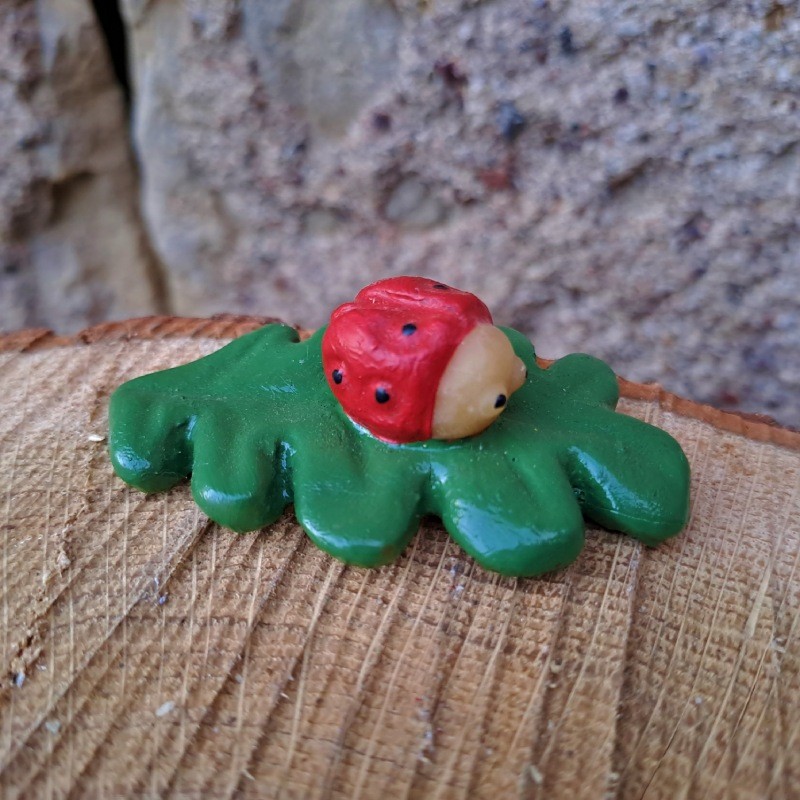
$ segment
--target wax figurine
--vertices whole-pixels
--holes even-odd
[[[502,413],[510,394],[520,388],[526,378],[525,364],[514,352],[509,339],[493,324],[488,308],[473,295],[427,279],[402,277],[380,281],[361,290],[355,301],[336,308],[322,340],[323,365],[332,391],[349,416],[379,438],[396,442],[462,438],[481,432]]]
[[[244,533],[272,523],[292,502],[297,519],[318,547],[349,563],[371,567],[389,563],[406,548],[424,514],[438,515],[454,540],[483,566],[506,575],[532,576],[566,565],[578,556],[584,542],[584,517],[653,545],[678,532],[688,519],[689,465],[680,447],[665,431],[614,411],[618,397],[617,379],[605,363],[581,353],[562,358],[545,370],[537,365],[532,344],[519,332],[495,327],[487,307],[473,295],[425,278],[397,277],[374,283],[333,313],[330,324],[302,342],[292,327],[270,324],[195,362],[128,381],[116,390],[110,404],[110,450],[115,472],[129,484],[148,492],[165,490],[191,475],[192,495],[205,513],[221,525]]]

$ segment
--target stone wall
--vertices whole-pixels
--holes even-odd
[[[20,253],[3,282],[30,303],[13,303],[12,322],[69,328],[104,317],[129,315],[156,303],[174,313],[198,315],[225,310],[274,315],[313,326],[367,281],[395,273],[427,274],[481,294],[500,321],[528,332],[545,357],[582,349],[604,358],[629,379],[657,380],[669,389],[713,404],[773,414],[786,423],[800,425],[800,261],[800,25],[797,4],[706,0],[559,2],[532,0],[121,0],[128,40],[133,112],[130,129],[140,174],[131,170],[124,114],[87,0],[16,3],[2,34],[11,42],[22,32],[29,53],[1,55],[36,73],[36,90],[26,99],[17,76],[0,88],[17,87],[10,104],[15,143],[34,135],[33,145],[0,144],[0,185],[4,208],[22,209],[3,225],[5,251]],[[33,132],[50,126],[94,143],[74,165],[53,167]]]
[[[163,307],[158,297],[155,264],[138,210],[138,188],[122,95],[109,64],[107,50],[90,4],[84,0],[3,0],[0,21],[0,330],[40,324],[67,332],[101,319],[139,315]]]

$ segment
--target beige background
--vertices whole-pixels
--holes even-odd
[[[89,0],[7,0],[0,11],[0,328],[44,325],[71,332],[90,322],[156,311],[201,315],[221,310],[276,315],[314,327],[364,283],[391,273],[424,273],[475,291],[491,305],[499,321],[525,330],[545,357],[580,349],[597,354],[630,379],[657,380],[673,391],[714,404],[773,414],[787,424],[800,425],[799,133],[800,21],[796,2],[685,0],[571,2],[526,0],[122,0],[131,100],[129,117]]]

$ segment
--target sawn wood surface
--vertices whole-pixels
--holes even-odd
[[[396,564],[372,571],[344,566],[313,547],[290,513],[259,534],[237,535],[211,524],[193,505],[187,484],[149,498],[126,487],[112,472],[106,450],[108,397],[116,386],[131,377],[200,357],[263,321],[232,318],[203,321],[159,318],[102,326],[68,338],[33,330],[0,338],[0,520],[3,673],[0,691],[0,792],[5,797],[560,798],[788,798],[800,796],[800,573],[800,434],[679,400],[655,388],[624,383],[621,410],[665,428],[682,443],[693,468],[691,523],[682,535],[652,550],[624,536],[590,527],[585,551],[572,567],[541,579],[507,579],[482,571],[431,521]]]

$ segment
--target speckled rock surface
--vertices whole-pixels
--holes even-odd
[[[195,315],[225,310],[274,315],[313,326],[370,280],[396,273],[429,274],[479,294],[494,310],[496,320],[528,332],[544,357],[582,349],[601,357],[630,379],[658,381],[673,391],[713,404],[772,414],[786,424],[800,425],[800,22],[796,3],[695,0],[600,0],[594,4],[531,0],[289,0],[122,0],[129,37],[134,106],[133,140],[141,167],[141,204],[153,249],[164,266],[164,310]]]
[[[71,331],[95,320],[146,313],[159,306],[152,279],[152,259],[138,210],[137,187],[121,93],[112,72],[90,0],[4,0],[0,13],[0,330],[39,325]]]
[[[497,319],[529,332],[543,356],[583,349],[608,360],[618,372],[712,403],[774,414],[787,423],[800,424],[800,369],[798,319],[800,228],[799,114],[800,28],[795,10],[757,3],[676,2],[574,4],[501,0],[485,3],[333,0],[321,12],[314,4],[288,0],[273,4],[154,0],[147,4],[127,0],[137,95],[135,138],[144,173],[144,207],[156,249],[167,266],[175,311],[196,315],[226,309],[273,314],[315,325],[367,281],[397,272],[433,275],[478,293],[495,310]]]

